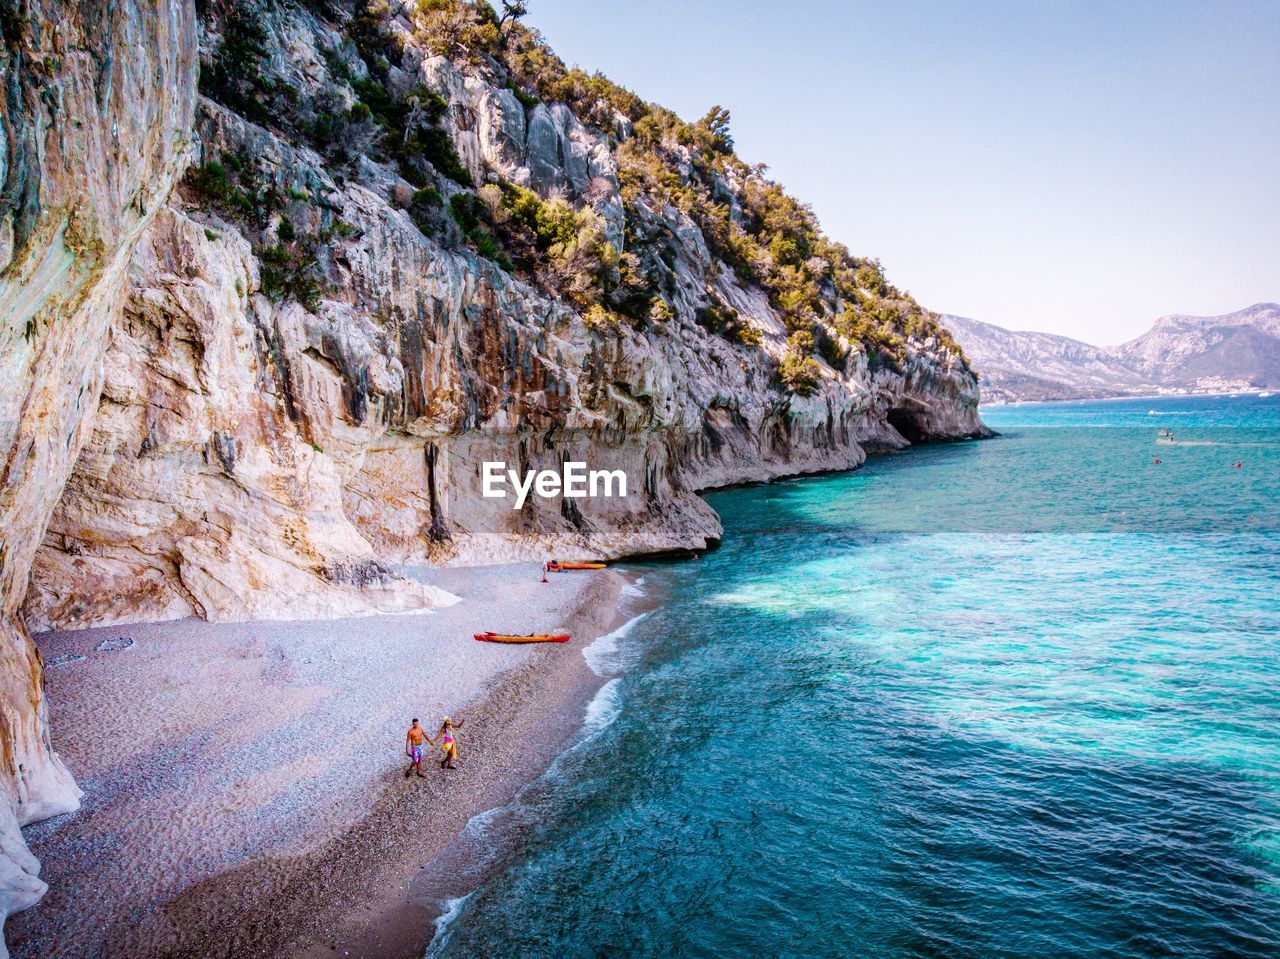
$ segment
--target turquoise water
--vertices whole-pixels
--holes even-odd
[[[666,604],[591,651],[592,664],[617,676],[593,705],[585,738],[500,817],[501,835],[483,883],[455,906],[431,950],[437,956],[1147,957],[1152,956],[1280,956],[1280,398],[1237,397],[1012,407],[985,412],[1002,438],[878,457],[856,473],[729,491],[709,497],[726,522],[723,547],[697,561],[639,566],[646,588]],[[1177,444],[1155,445],[1156,428],[1170,427]]]

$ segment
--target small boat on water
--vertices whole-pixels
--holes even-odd
[[[1176,442],[1171,431],[1166,428],[1161,428],[1158,433],[1156,440],[1157,443],[1172,444]]]
[[[562,562],[553,560],[547,564],[547,571],[551,572],[581,570],[596,570],[606,568],[606,564],[602,562],[587,561],[573,562]]]
[[[492,632],[474,633],[474,640],[487,642],[511,644],[546,643],[561,643],[568,642],[571,637],[567,634],[526,634],[522,635],[498,634]]]
[[[1274,394],[1271,392],[1262,392],[1258,394],[1259,398],[1269,398]]]

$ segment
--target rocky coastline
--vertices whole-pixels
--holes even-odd
[[[47,890],[20,828],[77,809],[82,794],[58,755],[42,652],[30,633],[193,618],[211,623],[372,616],[446,609],[456,596],[402,571],[568,555],[618,556],[702,548],[721,534],[719,520],[697,494],[707,488],[859,466],[868,451],[984,435],[974,374],[934,317],[886,283],[879,266],[821,238],[811,215],[734,157],[719,120],[691,126],[645,104],[632,117],[570,93],[579,80],[550,63],[551,86],[526,83],[497,52],[439,47],[439,23],[359,2],[130,0],[105,7],[30,0],[23,16],[2,18],[4,74],[13,80],[0,119],[6,151],[0,166],[0,360],[6,385],[0,406],[0,915],[31,907]],[[635,492],[620,500],[534,500],[518,511],[480,495],[480,463],[500,459],[527,469],[557,468],[570,458],[626,472]],[[548,55],[527,29],[489,23],[477,5],[445,5],[490,46],[524,58]],[[512,207],[573,227],[553,248],[520,251]],[[667,164],[639,185],[628,152],[655,118],[669,125],[644,159]],[[509,230],[507,253],[485,230]],[[790,224],[770,235],[775,213]]]

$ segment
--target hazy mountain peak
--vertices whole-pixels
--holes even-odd
[[[1148,332],[1122,345],[1119,349],[1138,342],[1156,332],[1172,328],[1181,329],[1199,327],[1252,325],[1265,326],[1274,326],[1280,324],[1280,304],[1266,302],[1255,304],[1239,311],[1215,316],[1205,316],[1185,314],[1170,314],[1159,317]]]
[[[1134,394],[1212,392],[1280,388],[1280,305],[1265,301],[1231,313],[1215,316],[1172,314],[1158,318],[1148,332],[1116,347],[1100,347],[1060,335],[1030,331],[1013,331],[976,320],[950,315],[942,318],[981,375],[984,402],[1088,398]]]

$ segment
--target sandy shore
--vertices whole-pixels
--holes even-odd
[[[420,957],[438,906],[414,886],[413,876],[448,847],[472,815],[506,803],[568,743],[581,723],[584,706],[601,682],[588,668],[579,650],[619,621],[620,575],[563,573],[542,586],[537,569],[526,565],[429,571],[423,578],[462,597],[463,603],[435,613],[319,622],[212,624],[191,620],[38,636],[46,660],[57,747],[86,793],[81,812],[29,827],[25,833],[52,889],[38,906],[10,918],[6,932],[14,957],[296,956]],[[464,717],[457,771],[425,763],[428,779],[403,778],[403,732],[414,715],[429,727],[445,714]],[[570,645],[513,647],[476,643],[469,634],[477,629],[570,631]]]

